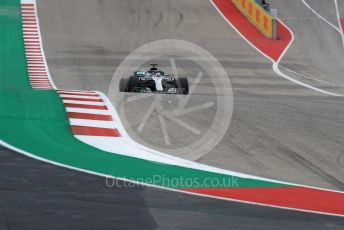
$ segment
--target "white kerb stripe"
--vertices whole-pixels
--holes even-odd
[[[93,102],[85,101],[69,100],[63,100],[63,103],[79,104],[88,105],[96,105],[103,106],[106,105],[102,102]]]
[[[82,95],[83,96],[79,95],[74,95],[64,94],[60,94],[59,93],[60,97],[65,98],[65,97],[74,98],[78,98],[93,99],[103,99],[98,96],[94,96],[90,95],[86,96]]]
[[[57,90],[57,92],[62,94],[63,93],[76,93],[89,94],[93,94],[91,93],[95,94],[97,92],[91,91],[87,91],[73,90]]]
[[[76,108],[70,107],[66,107],[66,111],[69,112],[86,113],[92,114],[105,115],[111,115],[109,111],[107,110],[102,110],[92,109]]]
[[[111,121],[99,121],[95,120],[79,119],[69,118],[70,124],[70,125],[85,126],[93,127],[106,128],[117,128],[118,126],[115,122]]]

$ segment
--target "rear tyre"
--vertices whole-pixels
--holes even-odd
[[[126,78],[122,78],[120,79],[119,88],[120,92],[128,92],[128,79]]]
[[[184,95],[187,95],[189,92],[189,86],[188,79],[183,77],[182,78],[178,78],[178,88],[180,88],[184,91],[182,91]]]
[[[133,76],[129,78],[128,85],[128,92],[133,92],[134,88],[139,87],[139,78],[135,77],[134,78]]]

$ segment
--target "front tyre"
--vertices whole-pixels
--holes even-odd
[[[181,89],[183,94],[186,95],[189,93],[189,86],[188,79],[183,77],[177,79],[178,85],[177,83],[178,87],[179,88]]]
[[[128,92],[128,79],[126,78],[121,78],[120,80],[119,87],[119,91],[122,92]]]
[[[136,87],[139,87],[139,78],[131,76],[129,79],[128,84],[128,92],[133,92]]]

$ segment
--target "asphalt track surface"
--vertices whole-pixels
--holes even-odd
[[[281,65],[304,75],[298,77],[294,75],[297,79],[312,85],[318,86],[324,83],[324,87],[320,87],[329,91],[343,94],[344,90],[344,81],[343,77],[344,67],[344,55],[343,42],[339,32],[334,29],[304,6],[301,1],[292,1],[287,2],[275,1],[273,3],[277,8],[288,7],[289,11],[280,11],[279,15],[295,34],[295,38],[296,42],[292,45],[282,62]],[[339,28],[336,10],[334,1],[308,0],[309,5],[323,17],[330,21],[335,27]],[[293,74],[287,71],[283,71],[288,74]],[[338,6],[340,12],[344,11]],[[338,3],[343,2],[338,0]]]
[[[234,97],[234,110],[231,124],[219,143],[209,152],[202,155],[190,155],[191,150],[177,153],[175,149],[191,142],[186,136],[196,139],[198,135],[190,136],[190,131],[171,122],[166,124],[170,132],[171,144],[167,145],[153,114],[141,133],[137,128],[145,112],[137,109],[137,105],[124,100],[124,106],[117,109],[130,135],[139,142],[171,154],[214,166],[259,176],[334,189],[344,190],[344,155],[342,114],[344,109],[342,98],[327,96],[307,89],[281,78],[272,71],[270,62],[245,42],[221,17],[208,0],[172,1],[149,0],[145,1],[82,0],[68,1],[39,0],[38,7],[45,51],[52,76],[57,86],[64,89],[98,90],[106,93],[118,87],[110,84],[116,68],[129,53],[148,42],[163,39],[181,39],[197,44],[212,53],[224,67],[231,81]],[[42,224],[51,223],[46,218],[60,218],[56,228],[64,224],[94,228],[95,223],[104,229],[109,228],[114,220],[122,226],[156,228],[200,228],[239,227],[243,229],[272,228],[320,229],[342,227],[343,223],[341,219],[245,205],[202,198],[144,188],[118,190],[105,188],[103,179],[58,168],[27,159],[4,149],[1,153],[8,157],[9,166],[19,164],[28,165],[11,170],[26,170],[22,184],[9,178],[7,183],[22,194],[9,193],[5,185],[2,207],[4,226],[11,224],[19,229],[30,223]],[[295,40],[281,64],[291,70],[332,82],[300,80],[323,89],[339,93],[344,92],[339,85],[344,83],[341,77],[343,54],[339,35],[311,13],[299,1],[272,1],[278,9],[280,16],[295,33]],[[158,63],[168,71],[172,70],[167,60],[174,58],[180,72],[186,74],[192,83],[201,68],[178,57],[169,57]],[[198,126],[201,131],[207,129],[214,115],[212,109],[206,109],[197,114],[187,114],[182,119]],[[214,97],[216,92],[206,77],[200,83],[201,87],[188,102],[196,105]],[[168,104],[172,110],[176,105],[171,97],[162,97],[162,104]],[[29,176],[37,170],[39,164],[42,169],[39,180]],[[316,9],[324,9],[320,0],[310,4]],[[40,201],[43,195],[47,196],[45,200],[37,203],[37,208],[32,208],[32,200]],[[25,213],[19,217],[15,214],[20,208]],[[147,98],[144,103],[148,105],[151,99]],[[319,52],[319,44],[325,49]],[[107,202],[118,204],[106,206]],[[332,54],[324,56],[325,51]],[[31,183],[25,188],[27,180]],[[290,72],[282,71],[294,77]],[[61,212],[56,212],[56,208],[60,208]],[[54,171],[49,176],[48,170]]]
[[[121,182],[113,183],[109,181],[107,186],[104,178],[94,176],[40,162],[4,148],[0,147],[1,166],[0,173],[2,177],[0,187],[0,230],[33,229],[37,230],[44,229],[239,229],[344,229],[344,218],[312,214],[231,202],[224,202],[220,200],[204,198],[185,194],[171,192],[139,186],[129,188]],[[13,178],[14,174],[19,176]]]
[[[336,25],[338,24],[335,6],[334,1],[318,0],[306,0],[307,3],[316,11],[322,16],[332,23],[332,24]],[[305,15],[304,19],[308,20],[306,19],[314,18],[314,15],[312,15],[312,16],[307,13],[308,17],[306,16]],[[294,7],[298,5],[297,3]],[[340,0],[337,2],[339,3],[340,1]]]
[[[118,86],[110,84],[115,70],[127,55],[142,45],[160,39],[179,39],[194,43],[206,49],[216,57],[225,69],[231,81],[234,96],[233,115],[230,126],[221,140],[210,152],[199,155],[198,148],[182,152],[173,149],[187,144],[199,137],[171,120],[166,122],[167,129],[170,134],[170,145],[165,144],[156,112],[150,117],[140,133],[137,129],[153,98],[147,98],[134,103],[123,100],[124,107],[118,107],[118,102],[113,101],[130,135],[139,142],[171,154],[222,168],[265,177],[321,187],[344,190],[343,143],[342,132],[344,125],[342,118],[344,108],[342,98],[324,95],[297,85],[280,77],[273,72],[270,61],[247,44],[223,19],[208,0],[186,1],[182,0],[166,1],[155,0],[143,1],[114,1],[110,0],[94,1],[79,0],[73,1],[38,1],[38,10],[46,55],[54,81],[59,88],[90,90],[98,90],[103,92],[118,91]],[[279,14],[295,31],[295,42],[281,63],[292,70],[306,72],[310,70],[307,66],[312,62],[323,72],[328,72],[329,81],[340,81],[342,68],[343,50],[340,45],[340,36],[319,21],[317,17],[308,12],[309,20],[302,20],[307,8],[297,1],[276,1],[276,5],[281,12],[285,4],[287,11]],[[188,114],[180,118],[198,129],[201,133],[207,131],[214,116],[213,107]],[[205,77],[200,84],[201,88],[191,97],[189,103],[196,105],[204,103],[216,93]],[[191,83],[195,79],[195,75],[202,70],[197,66],[175,56],[176,67],[187,74]],[[324,37],[324,32],[330,32],[326,37],[332,43],[328,45],[336,58],[320,55],[317,47],[319,43],[328,44],[324,41],[317,41]],[[162,105],[168,105],[165,110],[172,110],[178,105],[169,97],[162,97]],[[341,90],[321,82],[315,82],[315,86],[328,90]],[[307,21],[313,26],[310,30],[293,28],[299,25],[295,21],[300,22],[304,28]],[[167,71],[172,72],[168,62],[160,60],[161,67]],[[305,47],[306,51],[299,56],[299,47]],[[305,36],[311,33],[306,42],[299,33]]]

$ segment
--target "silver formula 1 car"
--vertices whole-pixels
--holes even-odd
[[[177,78],[177,79],[166,73],[162,71],[157,68],[158,64],[150,64],[151,68],[147,71],[135,71],[133,76],[131,76],[128,78],[121,78],[119,86],[120,92],[127,92],[148,93],[152,92],[155,93],[178,94],[182,94],[187,95],[189,91],[188,79],[183,77]]]

